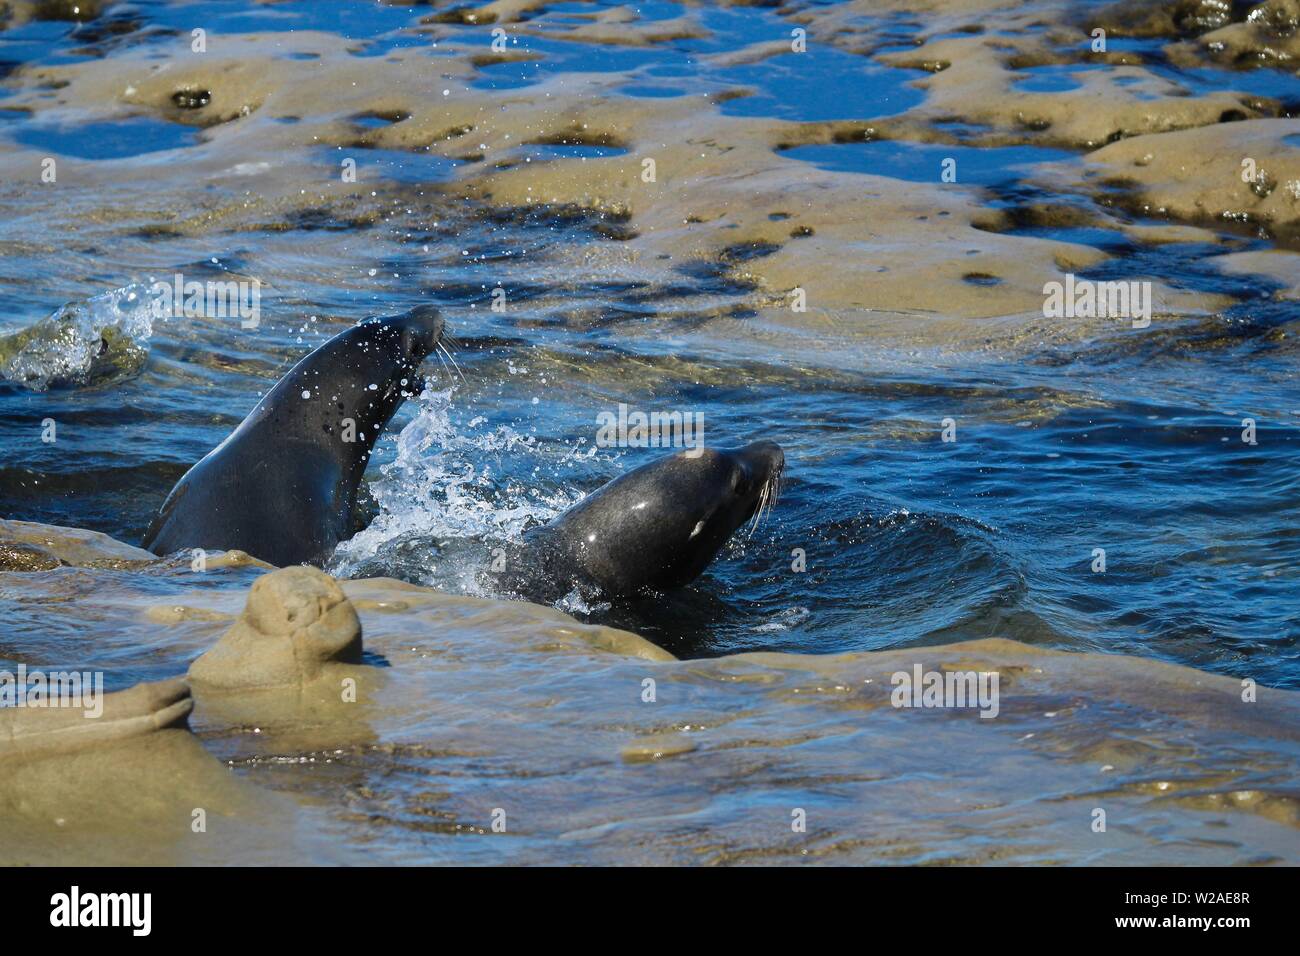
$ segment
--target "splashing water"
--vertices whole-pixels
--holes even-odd
[[[82,302],[69,303],[29,327],[0,337],[0,379],[37,391],[74,385],[103,385],[121,381],[139,373],[148,355],[148,340],[153,330],[148,285],[134,283],[90,298]]]
[[[421,411],[398,435],[396,459],[382,468],[380,479],[369,486],[379,512],[367,528],[339,546],[327,570],[339,577],[385,574],[462,593],[485,595],[476,573],[490,561],[492,549],[503,542],[517,540],[531,526],[547,522],[582,498],[581,493],[541,488],[512,476],[523,474],[539,476],[555,467],[554,457],[534,439],[505,424],[489,429],[483,416],[471,419],[460,434],[452,416],[454,388],[424,392],[417,398]]]
[[[802,606],[798,606],[780,610],[775,613],[764,623],[755,626],[753,630],[757,633],[777,632],[789,630],[801,624],[811,616],[810,610]]]

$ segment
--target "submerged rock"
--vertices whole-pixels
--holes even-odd
[[[0,541],[0,571],[43,571],[59,567],[64,564],[60,559],[45,548],[22,542]]]
[[[148,356],[148,339],[152,331],[148,297],[143,287],[128,286],[81,302],[67,304],[46,317],[18,331],[0,335],[0,380],[38,391],[59,387],[100,386],[122,381],[139,374]]]

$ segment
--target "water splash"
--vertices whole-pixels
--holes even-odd
[[[581,620],[608,612],[612,607],[611,603],[607,601],[595,600],[585,596],[575,587],[552,606]]]
[[[69,303],[24,329],[0,337],[0,379],[38,392],[51,388],[111,384],[138,375],[148,356],[148,342],[153,330],[148,285],[135,283],[77,302]]]
[[[579,500],[582,494],[565,490],[546,477],[564,463],[551,450],[508,425],[489,426],[485,418],[476,416],[459,428],[453,418],[453,389],[423,392],[417,400],[421,411],[398,435],[396,459],[382,468],[380,477],[369,489],[380,511],[367,528],[339,546],[327,569],[336,576],[353,577],[387,574],[461,593],[486,594],[477,580],[479,570],[491,559],[491,550],[504,542],[517,540],[528,527],[547,522]]]
[[[781,610],[775,613],[765,622],[756,626],[752,629],[758,633],[785,631],[798,627],[811,616],[810,610],[802,606],[796,606]]]

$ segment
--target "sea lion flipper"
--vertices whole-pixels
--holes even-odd
[[[171,514],[175,510],[185,494],[187,486],[181,481],[169,493],[158,513],[154,516],[145,532],[140,546],[147,550],[154,550],[153,545],[157,541],[159,534],[168,521]]]

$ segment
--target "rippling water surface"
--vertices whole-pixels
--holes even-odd
[[[456,342],[377,444],[362,494],[369,525],[329,561],[360,610],[376,693],[345,720],[232,716],[201,697],[193,724],[205,748],[247,780],[299,796],[297,824],[202,847],[165,835],[161,816],[141,841],[94,816],[87,846],[111,860],[700,862],[1276,862],[1297,857],[1295,695],[1240,710],[1237,681],[1300,687],[1300,403],[1296,276],[1250,263],[1295,262],[1293,232],[1239,215],[1172,224],[1117,177],[1080,172],[1093,156],[1027,121],[994,131],[983,114],[923,115],[947,66],[899,62],[928,38],[1057,44],[1051,28],[1017,12],[980,17],[798,1],[778,8],[713,4],[522,3],[501,44],[472,7],[332,1],[97,4],[86,20],[14,19],[0,39],[0,517],[96,530],[136,545],[169,490],[309,350],[364,317],[437,303]],[[559,604],[578,621],[634,631],[685,660],[667,663],[591,651],[569,619],[517,603],[458,601],[371,578],[392,577],[477,599],[490,552],[662,451],[596,445],[598,417],[625,404],[642,411],[702,413],[708,445],[779,441],[787,461],[779,503],[688,588],[626,602]],[[0,574],[0,664],[103,669],[110,690],[176,676],[227,627],[261,570],[240,565],[197,576],[179,556],[145,565]],[[1232,89],[1240,97],[1206,121],[1227,130],[1246,112],[1294,125],[1300,78],[1274,63],[1235,69],[1175,63],[1164,38],[1114,37],[1116,53],[1141,58],[1140,103],[1175,111]],[[915,663],[998,668],[1006,680],[1002,720],[897,711],[884,704],[889,670]],[[1036,286],[1069,270],[1089,280],[1157,280],[1153,322],[1073,324],[1040,316]],[[174,277],[260,283],[260,320],[151,315],[146,290]],[[1023,53],[1006,96],[1070,96],[1110,66]],[[912,258],[931,265],[953,308],[906,308],[896,277]],[[198,23],[218,63],[234,47],[248,63],[206,73],[183,49]],[[659,159],[660,192],[626,206],[649,137]],[[49,860],[63,842],[7,833],[12,859]],[[423,104],[492,104],[461,124],[416,115]],[[496,806],[511,807],[511,839],[470,842]],[[1013,644],[949,645],[989,638],[1145,660],[1039,654]],[[1011,307],[1022,252],[1049,270]],[[1110,841],[1092,840],[1088,812],[1101,800],[1118,822]],[[847,227],[817,192],[868,202]],[[789,806],[810,808],[809,839],[791,837]],[[795,281],[811,286],[807,315],[786,309]],[[639,703],[647,673],[661,682],[657,709]],[[715,254],[686,254],[704,231],[719,238]],[[359,188],[338,185],[345,160],[357,160]],[[788,47],[797,25],[809,25],[809,54]],[[959,181],[928,193],[951,157]],[[40,180],[42,158],[58,160],[58,185]],[[395,63],[423,80],[383,80]],[[1181,663],[1234,680],[1156,666]],[[644,764],[666,738],[670,759]]]
[[[581,495],[657,452],[594,447],[596,414],[618,406],[703,412],[708,442],[725,446],[772,438],[787,450],[787,484],[778,509],[752,536],[736,538],[706,575],[687,590],[625,606],[578,609],[590,617],[639,631],[684,656],[762,648],[813,652],[887,648],[997,635],[1045,645],[1140,654],[1296,687],[1300,605],[1294,569],[1300,556],[1300,416],[1293,305],[1271,301],[1268,282],[1221,275],[1211,249],[1175,243],[1141,250],[1141,271],[1189,289],[1232,292],[1241,301],[1218,316],[1165,320],[1140,334],[1121,329],[1083,345],[1030,345],[1025,356],[947,360],[940,350],[884,351],[819,344],[750,325],[755,290],[718,274],[685,269],[667,286],[601,250],[619,245],[594,213],[501,215],[409,191],[373,224],[299,223],[198,239],[44,221],[37,203],[6,223],[0,289],[4,328],[14,331],[73,301],[157,276],[254,276],[265,283],[262,327],[249,334],[224,321],[177,317],[153,324],[143,373],[107,387],[37,391],[0,385],[0,514],[96,529],[135,543],[173,482],[231,429],[288,364],[348,322],[429,300],[444,305],[459,346],[456,370],[433,365],[429,392],[399,414],[368,475],[378,521],[337,555],[332,569],[353,575],[391,574],[445,588],[468,588],[485,546],[556,514]],[[911,104],[908,76],[838,53],[793,83],[777,66],[701,67],[704,53],[785,31],[770,12],[710,10],[711,39],[683,39],[643,49],[531,40],[523,45],[541,58],[486,68],[479,83],[524,86],[550,70],[632,71],[631,96],[696,95],[713,80],[757,86],[757,94],[723,104],[743,116],[881,116]],[[0,35],[0,57],[26,64],[72,62],[204,21],[220,31],[339,30],[365,54],[402,39],[411,11],[367,4],[169,5],[141,3],[129,8],[144,25],[86,49],[85,26],[36,22]],[[166,150],[167,163],[185,164],[195,130],[145,119],[111,125],[115,133],[40,124],[17,115],[0,126],[0,136],[57,153],[106,160]],[[908,179],[921,167],[893,143],[808,146],[792,151],[810,162]],[[988,174],[972,166],[976,186],[1016,177],[1019,162],[1061,159],[1065,151],[969,150],[990,155]],[[436,181],[418,156],[396,155],[391,180]],[[1031,231],[1113,248],[1114,236],[1047,227]],[[512,310],[491,312],[491,288],[510,288]],[[1110,261],[1096,276],[1116,279],[1137,256]],[[58,443],[40,443],[41,422],[59,422]],[[545,15],[558,21],[590,4],[553,6]],[[822,76],[843,84],[847,95],[822,95]],[[1256,444],[1242,442],[1245,418],[1256,420]],[[646,16],[670,17],[681,8],[656,3]],[[791,571],[795,548],[806,552],[807,571]],[[945,419],[955,423],[956,442],[941,440]],[[1097,549],[1105,549],[1105,573],[1093,571]],[[1231,237],[1234,250],[1267,242]]]

